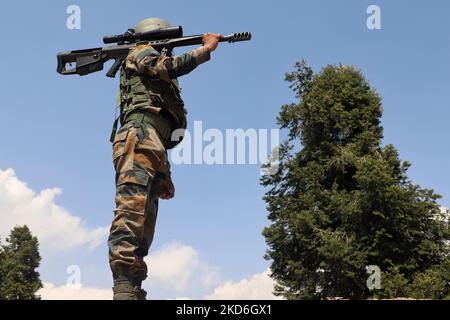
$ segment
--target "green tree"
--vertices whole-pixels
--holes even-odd
[[[436,202],[438,195],[411,182],[406,173],[410,164],[400,160],[397,150],[391,145],[382,147],[383,131],[380,121],[382,115],[381,98],[357,68],[340,65],[328,65],[317,74],[303,61],[296,64],[294,71],[285,75],[299,102],[282,106],[278,119],[280,127],[288,130],[287,140],[282,143],[279,152],[280,161],[278,172],[262,177],[262,184],[268,188],[265,198],[271,224],[263,232],[269,247],[265,258],[271,260],[272,276],[276,282],[275,293],[289,299],[319,299],[333,297],[341,297],[358,299],[376,297],[417,296],[418,290],[428,285],[432,286],[426,296],[434,298],[448,295],[448,277],[438,268],[448,262],[450,232]],[[382,270],[381,289],[372,291],[367,288],[368,275],[365,268],[370,265],[376,265]]]
[[[42,286],[39,274],[36,270],[39,266],[41,259],[38,248],[38,242],[37,238],[33,236],[27,226],[16,227],[11,231],[9,236],[6,240],[6,244],[0,247],[0,299],[7,300],[32,300],[39,299],[36,293]]]
[[[4,254],[2,244],[0,238],[0,298],[1,300],[3,296],[2,293],[2,285],[4,282],[4,272],[3,268],[4,262]]]

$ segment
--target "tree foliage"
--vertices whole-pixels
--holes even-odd
[[[303,61],[297,63],[293,72],[286,74],[286,79],[295,93],[298,102],[282,106],[278,119],[279,126],[289,132],[279,151],[280,161],[278,173],[262,177],[262,184],[268,188],[265,198],[271,224],[263,232],[269,247],[266,258],[271,260],[272,276],[277,283],[275,293],[289,299],[314,299],[341,297],[357,299],[375,297],[389,298],[398,297],[442,298],[450,294],[449,287],[450,276],[447,270],[450,234],[448,225],[436,202],[438,195],[413,183],[406,174],[410,163],[399,160],[399,154],[393,145],[382,146],[383,130],[380,121],[382,114],[381,98],[357,68],[341,65],[328,65],[317,74]],[[365,268],[370,265],[376,265],[382,270],[381,289],[370,291],[366,283],[368,276]]]
[[[41,259],[38,248],[39,244],[37,238],[33,236],[27,226],[13,228],[5,244],[0,246],[0,299],[5,300],[35,300],[40,298],[35,294],[42,286],[39,274],[36,270],[39,266]]]

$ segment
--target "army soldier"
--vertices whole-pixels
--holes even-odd
[[[167,150],[173,148],[179,141],[173,141],[172,134],[176,129],[186,129],[186,113],[177,80],[178,77],[189,73],[199,65],[210,60],[210,53],[216,49],[221,35],[208,33],[203,36],[203,46],[175,57],[164,50],[160,52],[146,44],[139,44],[130,52],[121,68],[120,83],[120,119],[122,125],[113,140],[113,161],[116,172],[116,194],[115,199],[116,207],[108,241],[109,249],[109,260],[114,282],[113,292],[115,300],[144,300],[147,294],[141,287],[141,283],[147,276],[147,267],[144,261],[153,239],[158,208],[158,198],[169,199],[174,197],[175,189],[171,179]],[[135,28],[135,32],[144,32],[170,26],[167,22],[158,18],[150,18],[140,22]]]

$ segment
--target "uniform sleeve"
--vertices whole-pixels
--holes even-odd
[[[189,73],[199,65],[209,60],[210,60],[210,53],[206,47],[200,47],[178,56],[170,57],[163,56],[151,46],[145,45],[137,47],[131,51],[127,58],[126,64],[126,68],[134,71],[140,74],[145,74],[153,78],[158,78],[165,81],[169,81]]]

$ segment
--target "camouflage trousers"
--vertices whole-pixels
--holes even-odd
[[[127,122],[116,134],[113,144],[113,161],[116,172],[116,194],[115,199],[116,207],[108,241],[110,267],[114,277],[124,276],[143,281],[147,276],[147,268],[144,258],[147,254],[153,240],[158,208],[160,175],[169,172],[167,153],[155,129],[150,125],[142,121]]]

